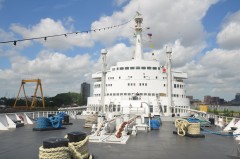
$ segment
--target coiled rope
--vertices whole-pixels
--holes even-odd
[[[39,159],[71,159],[71,152],[69,147],[65,147],[49,148],[43,148],[43,147],[42,145],[39,149]]]
[[[70,142],[69,145],[70,150],[74,159],[84,159],[88,157],[89,155],[88,151],[88,147],[89,137],[87,136],[84,140],[77,142]]]
[[[68,143],[68,147],[47,148],[43,148],[43,146],[42,145],[39,149],[39,159],[87,159],[85,158],[91,159],[93,158],[92,155],[89,154],[88,149],[89,137],[87,136],[84,140],[77,142],[70,142]],[[67,135],[64,137],[67,138]]]
[[[52,125],[50,121],[50,119],[44,117],[40,117],[38,118],[37,119],[36,128],[47,128],[52,126]]]
[[[56,128],[60,128],[62,124],[62,117],[58,116],[53,116],[49,117],[49,118],[52,124],[52,127]]]
[[[175,126],[177,129],[177,134],[181,136],[185,136],[186,134],[187,133],[192,135],[196,135],[200,134],[200,123],[198,122],[189,122],[188,120],[184,119],[176,119],[175,122]]]

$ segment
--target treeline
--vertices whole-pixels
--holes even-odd
[[[45,107],[62,107],[73,106],[77,106],[86,105],[86,103],[84,99],[82,97],[80,93],[69,92],[67,93],[60,93],[53,97],[44,97]],[[9,98],[3,97],[1,98],[0,99],[0,105],[4,105],[7,107],[13,107],[15,102],[16,98]],[[17,106],[26,106],[26,103],[25,98],[21,98],[17,100]],[[39,107],[43,106],[42,105],[42,98],[40,97],[36,97],[36,105]],[[32,101],[31,102],[32,98],[29,98],[28,101],[28,106],[30,106]]]
[[[214,110],[210,109],[209,108],[208,113],[212,113],[216,115],[220,115],[230,117],[240,117],[240,111],[235,111],[226,109],[222,110],[220,110],[212,109]]]

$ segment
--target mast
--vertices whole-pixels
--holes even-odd
[[[106,57],[107,51],[106,49],[102,49],[101,51],[102,59],[102,71],[101,86],[101,105],[102,109],[101,112],[104,113],[105,111],[105,93],[106,77]]]
[[[171,58],[172,48],[168,48],[167,46],[166,50],[167,58],[167,95],[168,99],[167,112],[166,112],[168,116],[171,112],[172,100],[172,78],[171,63]]]
[[[140,13],[138,12],[137,11],[137,16],[135,17],[135,21],[136,25],[135,23],[136,40],[135,52],[134,57],[135,60],[142,60],[142,34],[141,36],[142,30],[142,26],[141,26],[143,19]]]

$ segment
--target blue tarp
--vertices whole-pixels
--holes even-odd
[[[160,121],[158,120],[150,120],[150,123],[151,129],[159,129],[160,127]]]

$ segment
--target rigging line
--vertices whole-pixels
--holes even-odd
[[[94,32],[102,30],[110,29],[124,25],[130,22],[135,18],[133,16],[133,18],[123,23],[116,25],[100,28],[84,31],[80,31],[74,32],[64,33],[60,34],[50,35],[38,37],[28,38],[22,39],[12,40],[4,41],[0,41],[0,44],[9,43],[14,43],[15,46],[17,42],[26,41],[34,40],[43,39],[44,39],[46,42],[47,38],[56,37],[63,36],[67,37],[67,35],[82,33],[87,33],[91,32],[95,31]]]

